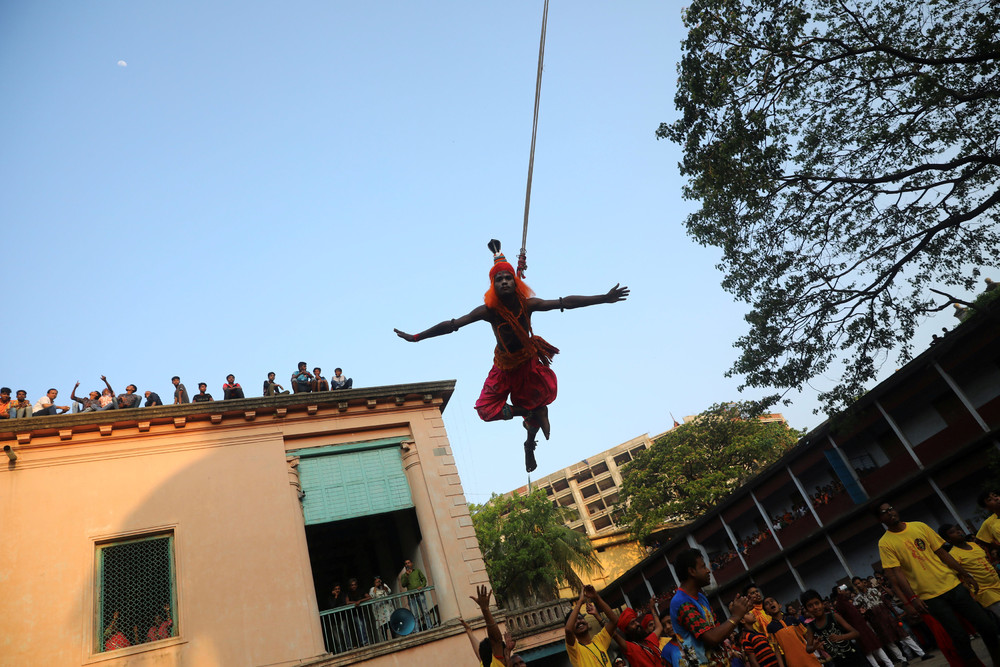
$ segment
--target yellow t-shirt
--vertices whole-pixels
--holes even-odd
[[[492,659],[489,667],[505,667],[504,663],[496,656],[492,656]]]
[[[572,644],[566,643],[566,652],[573,667],[610,667],[611,661],[606,653],[612,639],[605,626],[600,632],[593,636],[589,644],[581,644],[578,640]]]
[[[970,543],[971,549],[966,550],[954,546],[949,553],[954,557],[979,585],[979,591],[973,596],[982,606],[987,607],[1000,601],[1000,577],[994,567],[989,563],[986,553],[980,546]]]
[[[1000,545],[1000,520],[996,514],[993,514],[985,520],[977,533],[976,538],[986,543]]]
[[[960,582],[955,571],[943,563],[934,552],[945,543],[940,536],[928,526],[920,521],[905,522],[905,528],[899,532],[886,531],[878,543],[883,568],[900,567],[904,573],[915,595],[923,600],[936,597],[958,586]]]

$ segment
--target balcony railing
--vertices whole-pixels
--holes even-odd
[[[507,624],[513,636],[518,637],[529,635],[550,628],[564,625],[566,615],[572,610],[574,601],[569,599],[560,599],[525,608],[505,610],[507,618]]]
[[[397,636],[418,633],[440,625],[438,610],[433,598],[434,586],[429,586],[417,591],[394,594],[364,602],[357,605],[351,604],[320,612],[325,645],[328,652],[336,654],[388,641]],[[397,632],[398,628],[391,627],[390,619],[394,611],[407,608],[413,616],[414,626],[410,632]]]

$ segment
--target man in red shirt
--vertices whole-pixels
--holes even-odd
[[[617,631],[614,637],[631,667],[662,667],[666,664],[661,656],[659,646],[659,639],[662,629],[659,619],[653,616],[653,631],[647,634],[641,626],[636,612],[630,608],[626,608],[619,617],[617,624]]]

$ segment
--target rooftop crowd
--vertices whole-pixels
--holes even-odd
[[[140,397],[136,384],[127,384],[124,393],[116,394],[106,376],[102,375],[100,379],[105,385],[103,389],[95,389],[80,396],[76,394],[81,383],[77,380],[70,393],[71,405],[60,405],[56,403],[59,393],[59,389],[51,388],[33,403],[29,401],[25,390],[19,388],[12,399],[12,390],[8,387],[0,387],[0,419],[16,419],[65,414],[71,412],[94,412],[115,409],[127,409],[165,405],[158,392],[147,390]],[[316,366],[310,373],[306,362],[299,362],[296,371],[291,374],[289,385],[295,393],[343,390],[353,388],[353,380],[343,375],[341,368],[336,368],[334,376],[328,379],[322,375],[322,369]],[[170,380],[174,386],[172,404],[215,401],[205,382],[198,382],[198,393],[190,397],[179,376],[175,376]],[[222,385],[222,400],[245,399],[244,390],[231,373]],[[262,396],[272,396],[290,393],[275,381],[276,374],[270,371],[262,385]]]

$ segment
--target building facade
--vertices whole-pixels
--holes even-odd
[[[0,421],[0,444],[9,455],[0,476],[0,534],[4,550],[0,570],[1,665],[397,665],[404,650],[406,665],[440,665],[447,658],[471,660],[469,642],[456,619],[479,619],[479,610],[469,597],[488,580],[442,419],[454,382],[425,383]],[[392,591],[378,601],[333,608],[332,585],[356,578],[366,593],[378,574]],[[429,585],[418,594],[400,591],[397,579],[406,558],[425,573]]]
[[[735,593],[751,581],[784,604],[810,587],[827,595],[833,586],[855,575],[867,576],[880,567],[877,543],[884,530],[870,511],[876,502],[890,501],[903,519],[924,521],[936,529],[945,522],[962,525],[974,532],[987,514],[974,503],[979,490],[996,485],[1000,444],[1000,308],[995,307],[963,323],[857,401],[849,409],[818,426],[783,457],[609,586],[611,604],[639,604],[673,589],[678,583],[671,564],[681,550],[693,547],[702,550],[714,573],[713,600],[722,610]]]

